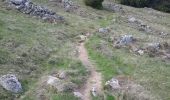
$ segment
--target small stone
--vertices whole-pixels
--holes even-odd
[[[108,85],[112,87],[112,89],[119,89],[120,88],[119,81],[117,79],[113,78],[112,79],[106,82],[105,85]]]
[[[109,31],[109,29],[107,28],[100,28],[98,31],[101,33],[108,33]]]
[[[143,55],[144,53],[144,51],[143,50],[139,50],[137,51],[139,55]]]
[[[97,93],[96,87],[92,87],[92,90],[91,91],[93,96],[96,97],[97,95],[96,91]]]
[[[83,99],[83,95],[79,92],[73,92],[74,96],[78,98]]]
[[[59,72],[58,78],[63,79],[67,78],[66,77],[66,72],[64,71],[60,71],[62,72]]]

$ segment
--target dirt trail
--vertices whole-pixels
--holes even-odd
[[[90,61],[88,58],[88,54],[84,46],[84,43],[80,43],[79,47],[78,45],[79,51],[79,58],[82,62],[87,68],[90,72],[89,78],[88,79],[84,86],[84,87],[81,88],[80,91],[83,95],[83,100],[92,100],[91,97],[92,90],[95,90],[95,93],[98,94],[102,93],[102,80],[101,73],[97,72],[95,67]]]

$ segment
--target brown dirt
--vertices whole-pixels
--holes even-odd
[[[92,88],[95,88],[97,94],[103,93],[102,92],[102,78],[101,73],[97,72],[95,67],[94,64],[92,64],[88,58],[88,54],[84,46],[84,43],[80,43],[79,47],[78,45],[79,53],[79,58],[82,62],[87,68],[90,72],[90,73],[89,77],[87,81],[84,85],[80,90],[80,91],[83,95],[83,100],[91,100],[91,92]]]

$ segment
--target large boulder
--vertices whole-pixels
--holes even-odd
[[[14,93],[18,93],[22,91],[22,87],[20,82],[18,80],[16,76],[12,74],[8,74],[6,75],[5,75],[1,77],[0,78],[0,85],[2,85],[2,87],[9,91],[13,92]]]

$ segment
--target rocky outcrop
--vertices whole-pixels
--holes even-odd
[[[21,12],[29,15],[38,17],[46,21],[54,22],[59,21],[63,21],[64,19],[62,16],[58,15],[54,12],[44,7],[40,6],[37,5],[33,3],[28,0],[7,0],[7,3],[11,6],[9,7],[14,8]]]
[[[12,74],[8,74],[6,75],[2,75],[4,76],[0,77],[0,85],[5,89],[14,93],[17,93],[22,92],[22,88],[21,84],[18,80],[16,76]]]
[[[126,45],[130,44],[135,40],[133,36],[131,35],[123,35],[125,36],[121,36],[116,42],[115,45],[118,46]]]

